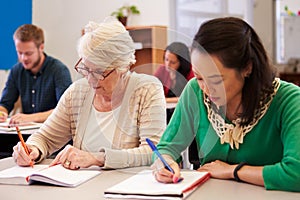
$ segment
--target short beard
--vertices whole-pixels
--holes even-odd
[[[37,60],[35,63],[33,63],[32,69],[36,68],[39,64],[41,60],[41,59],[40,52]]]

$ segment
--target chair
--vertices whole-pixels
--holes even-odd
[[[189,161],[192,165],[192,169],[198,169],[200,166],[200,162],[198,152],[197,144],[195,139],[194,139],[191,144],[188,148],[188,155]]]

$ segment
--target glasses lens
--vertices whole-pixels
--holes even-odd
[[[89,72],[88,69],[84,68],[83,66],[79,64],[76,69],[77,69],[77,72],[84,76],[88,76]]]
[[[90,73],[92,77],[99,80],[103,80],[114,71],[114,69],[110,71],[110,72],[105,75],[102,74],[105,72],[101,71],[97,71],[99,70],[93,71],[92,71],[85,67],[83,63],[79,62],[75,68],[77,72],[86,77],[87,77]]]
[[[92,72],[92,74],[95,79],[102,80],[104,79],[104,76],[103,75],[96,72]]]

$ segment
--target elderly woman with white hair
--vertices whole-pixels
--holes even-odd
[[[66,91],[53,112],[38,131],[30,136],[26,142],[30,155],[26,154],[24,149],[19,142],[14,148],[13,157],[19,166],[28,166],[39,162],[61,148],[72,138],[74,145],[68,145],[57,154],[51,165],[60,164],[69,169],[77,169],[94,165],[106,168],[120,168],[142,166],[151,164],[151,150],[144,139],[149,138],[154,142],[158,142],[166,126],[165,103],[162,84],[156,77],[129,71],[130,66],[135,63],[135,51],[132,39],[123,25],[116,20],[109,19],[99,24],[91,22],[86,26],[84,35],[80,38],[77,50],[80,58],[75,66],[75,70],[85,77],[74,82]]]

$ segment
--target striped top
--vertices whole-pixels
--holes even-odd
[[[153,76],[142,74],[132,73],[127,74],[130,76],[127,87],[120,106],[120,114],[117,120],[117,125],[114,133],[112,148],[102,147],[100,151],[105,152],[105,163],[104,167],[109,168],[120,168],[142,166],[151,164],[151,156],[152,152],[144,139],[149,138],[157,144],[166,126],[166,107],[162,84]],[[86,127],[89,114],[91,112],[94,92],[90,87],[86,79],[80,79],[72,84],[63,95],[57,106],[52,113],[39,130],[28,138],[27,143],[37,146],[41,152],[41,160],[47,156],[51,155],[55,151],[59,149],[71,139],[73,139],[73,145],[81,150],[84,145],[89,145],[82,143]]]

